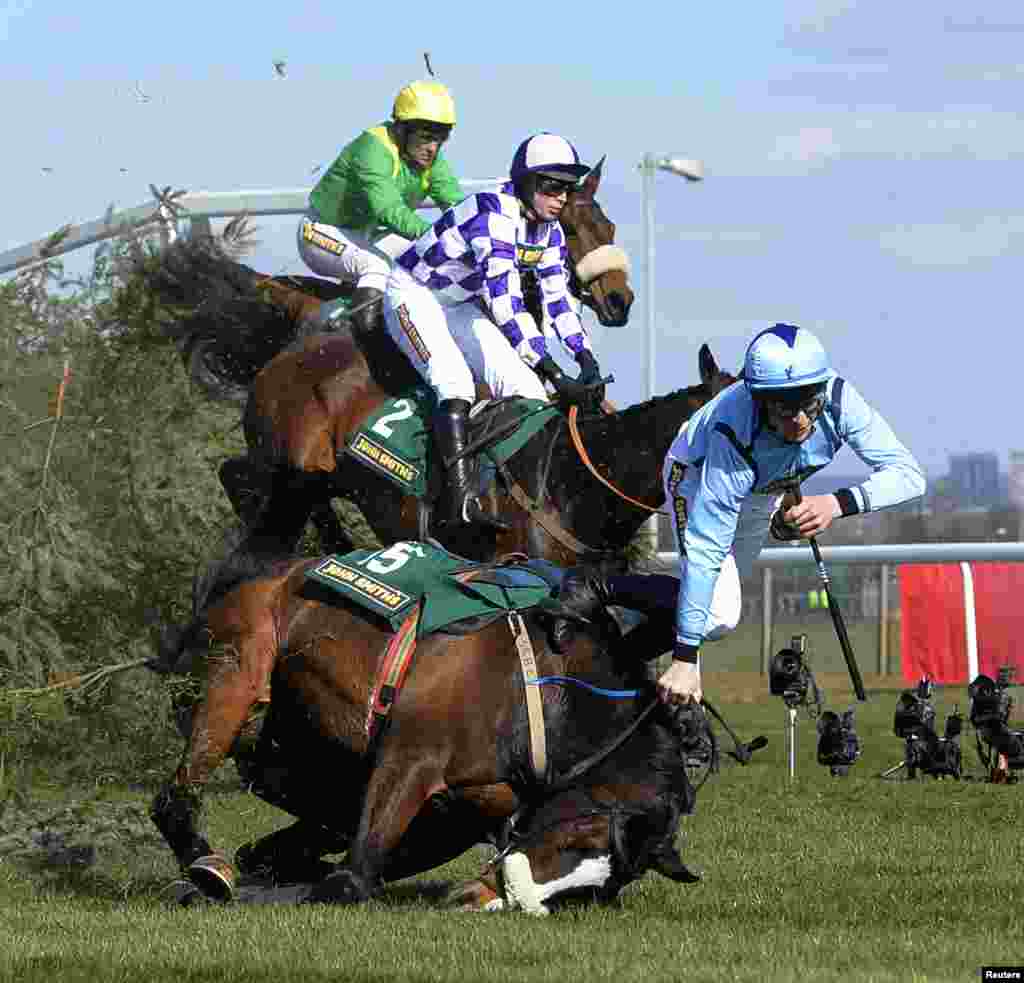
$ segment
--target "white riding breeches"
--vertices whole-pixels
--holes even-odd
[[[439,400],[460,399],[476,402],[475,383],[486,383],[495,398],[515,395],[546,400],[547,393],[539,376],[524,363],[495,324],[485,316],[474,301],[443,306],[436,294],[400,269],[394,269],[387,280],[384,307],[386,329],[427,383],[435,389]]]
[[[742,613],[741,578],[748,576],[769,535],[769,522],[781,497],[768,495],[749,495],[742,505],[732,549],[723,562],[714,590],[705,629],[705,641],[714,641],[722,638],[737,627]],[[677,462],[667,455],[663,468],[663,477],[666,499],[674,534],[675,545],[680,557],[680,579],[682,582],[686,561],[683,540],[685,526],[692,502],[685,500],[681,493],[683,483]]]
[[[394,233],[374,236],[369,236],[359,231],[337,227],[320,221],[315,211],[309,211],[301,219],[297,228],[297,247],[301,259],[314,273],[344,281],[354,281],[358,287],[370,287],[384,291],[393,260],[410,245],[410,241]]]

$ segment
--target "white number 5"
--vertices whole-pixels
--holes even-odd
[[[359,563],[374,573],[385,574],[392,572],[405,564],[414,556],[422,558],[424,554],[423,548],[417,544],[406,542],[399,542],[389,547],[372,554]]]

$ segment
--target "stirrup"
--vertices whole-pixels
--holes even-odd
[[[500,532],[509,532],[513,526],[500,518],[489,513],[481,507],[476,497],[467,497],[463,504],[463,520],[469,524],[478,524],[490,527]]]

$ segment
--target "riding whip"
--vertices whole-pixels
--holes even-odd
[[[857,698],[860,702],[867,702],[867,697],[859,668],[855,658],[841,611],[832,593],[830,577],[824,564],[816,536],[809,536],[809,541],[817,568],[819,578],[825,593],[828,608],[844,656]],[[802,495],[799,483],[795,483],[791,489],[795,497],[795,504],[799,505],[802,501]]]

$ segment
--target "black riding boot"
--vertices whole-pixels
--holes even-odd
[[[383,309],[382,300],[384,293],[376,288],[368,287],[358,287],[354,290],[349,308],[353,311],[350,318],[352,332],[357,343],[361,345],[367,340],[371,339],[381,328],[383,321]]]
[[[467,416],[470,406],[468,401],[460,399],[451,399],[440,402],[433,419],[435,439],[443,460],[452,462],[446,467],[446,500],[439,508],[439,520],[442,525],[479,522],[503,530],[509,528],[506,524],[482,510],[473,494],[470,462],[466,455],[452,461],[455,456],[463,453],[467,444]]]

